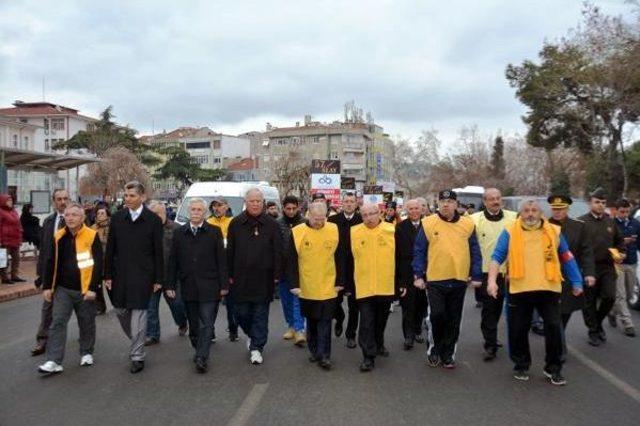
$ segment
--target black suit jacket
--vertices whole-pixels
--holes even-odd
[[[163,233],[163,226],[160,218],[145,206],[136,221],[132,222],[129,210],[125,208],[114,214],[111,219],[105,258],[105,278],[112,280],[111,300],[115,308],[138,309],[147,309],[154,283],[164,284]]]
[[[416,229],[410,219],[405,219],[396,226],[396,276],[397,287],[411,289],[413,288],[413,270],[411,265],[413,258],[414,244],[420,225]]]
[[[360,213],[356,212],[351,220],[347,220],[343,212],[329,217],[328,221],[337,225],[339,232],[339,237],[340,243],[344,248],[344,267],[343,271],[344,283],[346,289],[350,289],[355,288],[354,279],[354,260],[351,248],[351,234],[350,236],[351,227],[363,223]]]
[[[169,275],[166,286],[170,289],[175,289],[177,280],[180,281],[182,296],[185,301],[211,302],[220,300],[220,290],[228,290],[228,280],[226,260],[223,238],[220,228],[204,222],[194,236],[189,222],[174,231],[173,240],[169,262]]]
[[[40,250],[36,267],[36,272],[37,276],[35,282],[36,287],[40,287],[43,283],[43,277],[45,273],[46,261],[51,255],[52,248],[54,243],[55,221],[58,214],[59,213],[55,212],[44,219],[41,233],[40,244]]]

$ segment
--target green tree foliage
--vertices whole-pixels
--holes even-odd
[[[495,178],[501,180],[505,178],[506,168],[504,156],[504,141],[501,136],[497,136],[494,143],[491,158],[491,172]]]
[[[509,65],[505,74],[511,86],[516,89],[516,97],[529,109],[523,119],[528,127],[527,142],[533,146],[553,150],[559,146],[579,148],[582,152],[590,155],[603,152],[607,161],[606,166],[608,179],[604,186],[616,198],[624,192],[628,181],[620,156],[625,126],[636,123],[640,120],[640,20],[629,22],[620,18],[603,15],[598,8],[586,4],[583,25],[572,32],[570,36],[557,42],[545,44],[539,54],[539,62],[527,60],[520,65]]]
[[[160,149],[159,148],[158,153],[167,159],[162,166],[158,167],[154,175],[154,179],[174,179],[178,181],[183,189],[196,181],[205,181],[220,180],[226,176],[226,171],[220,170],[202,169],[200,164],[181,146],[171,145]]]
[[[102,159],[111,148],[124,148],[133,153],[144,165],[151,166],[158,164],[158,160],[149,146],[139,143],[136,137],[136,133],[132,128],[119,126],[114,121],[115,117],[113,113],[113,106],[109,106],[100,114],[100,118],[90,129],[76,133],[71,139],[55,143],[52,148],[67,151],[81,149],[87,150]]]
[[[570,178],[567,172],[563,169],[558,169],[552,174],[550,184],[550,193],[556,195],[560,195],[571,196],[571,187]]]

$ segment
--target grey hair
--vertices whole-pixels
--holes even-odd
[[[502,194],[500,190],[496,188],[486,188],[483,194],[483,200],[485,200],[488,194],[492,192],[497,192],[501,197],[502,195]]]
[[[256,187],[251,187],[246,191],[245,196],[244,195],[245,200],[253,193],[259,194],[260,195],[262,199],[264,199],[264,195],[263,192],[260,188]]]
[[[327,212],[327,207],[326,203],[311,203],[309,206],[309,213],[316,212],[320,213],[324,216],[326,216]]]
[[[408,208],[410,203],[417,203],[421,208],[422,204],[423,203],[420,203],[419,199],[416,198],[408,200],[405,204],[405,207]],[[425,201],[426,203],[426,200]]]
[[[126,190],[135,189],[138,194],[140,195],[145,194],[145,189],[144,185],[140,182],[136,180],[134,180],[125,184],[124,189]]]
[[[207,205],[204,199],[200,198],[193,198],[189,200],[189,207],[190,209],[193,204],[199,203],[203,206],[204,210],[207,210]]]
[[[522,213],[525,207],[528,206],[536,204],[540,210],[540,203],[537,199],[533,198],[526,198],[521,201],[519,208],[519,212]]]
[[[85,211],[83,206],[80,203],[76,202],[71,202],[66,206],[65,211],[66,211],[72,208],[76,208],[80,209],[83,214],[84,215],[85,215]]]
[[[365,203],[360,207],[360,211],[363,212],[366,210],[375,210],[376,212],[379,211],[378,205],[373,203]]]

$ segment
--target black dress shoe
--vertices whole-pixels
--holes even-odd
[[[405,338],[404,345],[404,350],[406,350],[407,351],[412,349],[414,345],[414,339],[410,338]]]
[[[357,346],[355,339],[348,339],[347,342],[346,346],[351,349],[356,348]]]
[[[145,339],[144,346],[150,346],[155,345],[159,343],[159,339],[151,337],[149,337]]]
[[[236,342],[238,339],[238,334],[236,333],[229,333],[229,340],[232,342]]]
[[[318,362],[318,358],[314,355],[310,355],[312,356],[309,356],[308,360],[310,361],[308,362],[314,363]]]
[[[37,356],[41,355],[45,353],[46,349],[44,346],[36,345],[31,351],[31,356]]]
[[[377,355],[384,357],[389,357],[390,353],[389,352],[386,348],[387,347],[381,346],[383,347],[378,348],[377,353]]]
[[[195,362],[196,366],[196,371],[201,374],[206,373],[208,368],[207,363],[207,361],[203,358],[197,357]]]
[[[136,374],[140,372],[144,369],[144,361],[132,361],[130,371],[132,374]]]
[[[600,346],[601,342],[599,336],[596,334],[592,334],[590,333],[588,337],[588,344],[595,347]]]
[[[322,369],[326,370],[330,370],[332,366],[331,360],[327,358],[323,358],[325,359],[320,360],[318,364]]]
[[[425,342],[425,340],[423,336],[421,335],[417,335],[414,337],[414,341],[417,343],[421,344]]]
[[[361,372],[368,372],[370,371],[375,367],[374,360],[366,358],[360,365],[360,367],[359,367]]]
[[[11,282],[12,281],[16,283],[19,283],[26,282],[26,280],[18,277],[14,278],[11,278]]]
[[[495,359],[497,355],[497,349],[495,348],[489,347],[491,348],[485,348],[485,350],[483,360],[486,362],[491,361]]]
[[[15,282],[11,280],[7,279],[2,279],[1,282],[2,284],[9,285],[15,284]]]
[[[598,331],[598,337],[603,343],[607,341],[607,339],[605,331],[603,329],[600,329],[599,333]]]
[[[340,337],[342,335],[343,331],[343,324],[339,322],[336,322],[334,330],[335,334],[336,337]]]

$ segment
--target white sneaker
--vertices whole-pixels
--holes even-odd
[[[259,365],[263,363],[263,358],[259,350],[254,350],[252,351],[251,352],[250,359],[251,363],[255,365]]]
[[[63,367],[53,361],[47,361],[42,365],[38,367],[38,371],[41,373],[46,374],[55,374],[60,373],[63,371]]]
[[[87,355],[83,355],[80,362],[80,366],[92,366],[94,362],[93,358],[91,354],[85,354]]]

